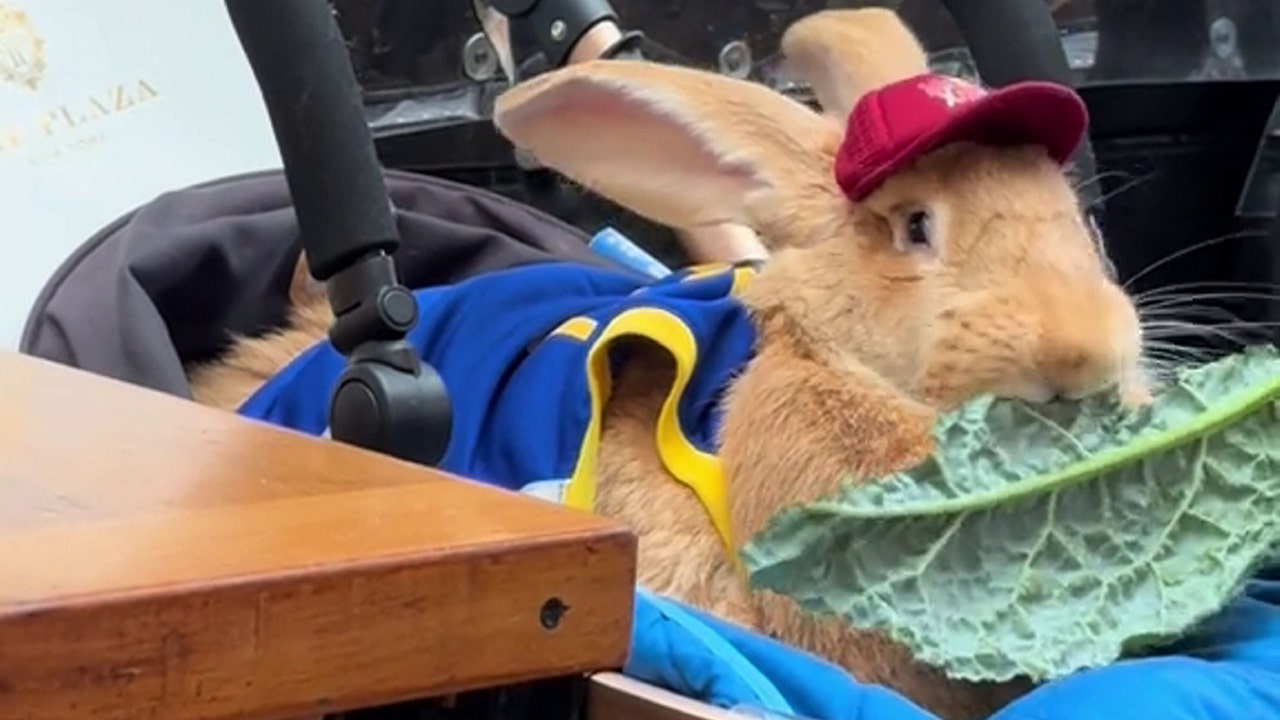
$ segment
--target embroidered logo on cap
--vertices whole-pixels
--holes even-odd
[[[987,91],[979,86],[954,77],[934,75],[924,78],[919,84],[919,89],[926,95],[945,104],[949,110],[975,101],[987,95]]]

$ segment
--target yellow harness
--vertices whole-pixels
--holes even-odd
[[[586,369],[591,404],[590,417],[574,469],[565,491],[564,502],[569,506],[588,511],[594,511],[597,491],[597,464],[603,408],[611,394],[612,378],[609,371],[607,351],[614,341],[624,337],[646,338],[667,351],[675,363],[675,376],[658,416],[655,429],[656,448],[666,470],[693,492],[702,504],[723,544],[736,563],[736,549],[731,527],[728,495],[719,458],[696,447],[681,428],[677,408],[699,358],[698,344],[693,333],[679,317],[669,311],[652,307],[641,307],[625,311],[612,318],[596,337],[587,351]],[[688,282],[733,272],[731,295],[737,297],[757,272],[754,267],[722,264],[693,266],[680,281]],[[596,331],[596,321],[578,316],[563,323],[551,334],[568,336],[584,342]]]

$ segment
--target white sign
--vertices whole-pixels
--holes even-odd
[[[279,156],[262,99],[221,0],[0,0],[0,348],[15,349],[32,303],[53,272],[80,244],[120,215],[166,192],[224,176],[280,166]]]

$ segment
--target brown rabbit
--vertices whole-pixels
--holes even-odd
[[[910,32],[891,11],[866,9],[815,13],[790,27],[782,47],[796,72],[811,83],[825,112],[814,111],[760,85],[688,69],[625,61],[592,61],[535,78],[508,91],[498,101],[494,120],[505,135],[563,174],[657,222],[683,229],[732,223],[756,230],[773,255],[741,294],[757,328],[759,345],[726,394],[719,449],[735,543],[751,538],[778,509],[829,494],[846,474],[869,479],[920,463],[930,451],[935,413],[984,392],[1039,401],[1054,395],[1078,396],[1113,388],[1141,394],[1139,325],[1132,302],[1107,275],[1062,167],[1085,122],[1078,100],[1066,90],[1029,86],[1003,96],[926,75],[925,55]],[[983,718],[1024,688],[1021,683],[982,687],[950,681],[883,638],[801,612],[786,598],[750,591],[700,503],[686,487],[672,480],[655,448],[653,427],[674,372],[666,354],[641,349],[617,374],[603,415],[597,510],[630,523],[640,537],[639,583],[818,654],[846,667],[859,680],[887,685],[945,718]],[[232,410],[294,355],[322,337],[330,320],[323,296],[308,284],[304,266],[295,283],[296,317],[281,334],[242,342],[220,363],[191,372],[197,400]],[[933,103],[905,120],[981,107],[958,132],[885,161],[874,118],[892,109],[892,92]],[[1032,96],[1045,98],[1043,121],[1019,116],[1000,126]]]

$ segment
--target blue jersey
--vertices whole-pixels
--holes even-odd
[[[547,263],[485,274],[454,285],[415,291],[420,318],[406,338],[442,376],[453,406],[453,432],[440,469],[512,490],[532,491],[589,511],[595,502],[595,473],[603,406],[619,363],[627,361],[616,341],[629,337],[643,338],[668,351],[675,364],[675,378],[654,431],[656,447],[668,472],[699,495],[723,538],[729,543],[727,501],[716,455],[721,393],[754,353],[756,334],[745,308],[735,296],[755,271],[750,266],[710,265],[685,269],[655,281],[624,273],[571,264]],[[326,339],[301,354],[243,404],[240,414],[315,435],[327,433],[329,399],[346,363]]]

